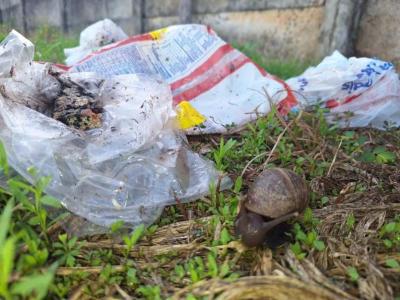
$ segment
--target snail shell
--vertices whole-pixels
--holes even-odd
[[[280,168],[273,168],[262,171],[250,187],[247,199],[244,204],[249,211],[271,218],[277,218],[292,212],[301,212],[307,207],[309,198],[309,190],[306,181],[301,177],[295,173],[289,170]]]

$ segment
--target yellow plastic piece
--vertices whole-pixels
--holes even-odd
[[[202,123],[207,119],[202,115],[187,101],[181,101],[177,106],[177,119],[181,129],[187,129],[193,127]]]
[[[167,28],[162,28],[157,30],[156,30],[149,33],[152,36],[153,40],[157,40],[161,39],[167,30]]]

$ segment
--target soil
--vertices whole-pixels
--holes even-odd
[[[55,77],[61,84],[61,91],[59,96],[54,100],[54,110],[52,116],[55,119],[69,126],[79,130],[87,130],[102,127],[102,109],[97,100],[95,95],[79,84],[71,80],[66,76],[56,72],[52,72],[51,75]]]

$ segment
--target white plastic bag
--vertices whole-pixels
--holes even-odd
[[[132,37],[104,47],[92,53],[70,68],[70,72],[94,72],[104,77],[122,74],[143,74],[159,77],[170,85],[175,105],[187,100],[207,120],[200,126],[191,128],[186,132],[191,134],[210,133],[222,133],[232,130],[236,130],[251,121],[269,112],[270,108],[269,98],[283,110],[288,110],[294,102],[293,96],[284,82],[270,75],[258,66],[242,53],[228,44],[207,26],[194,24],[172,26],[141,35]]]
[[[34,48],[32,43],[15,30],[12,30],[6,38],[2,42],[3,47],[0,47],[0,77],[10,77],[13,73],[14,69],[24,69],[31,60],[34,54]]]
[[[184,202],[194,200],[208,193],[210,183],[216,180],[219,175],[210,162],[205,160],[185,146],[185,138],[176,131],[171,120],[175,115],[172,105],[172,96],[168,85],[153,78],[135,75],[114,76],[104,79],[93,73],[70,73],[70,79],[94,94],[103,108],[102,127],[86,131],[78,131],[36,110],[36,105],[50,109],[51,103],[57,97],[60,86],[54,83],[49,90],[39,88],[45,83],[54,80],[48,71],[48,65],[33,63],[33,45],[14,32],[0,45],[0,66],[5,66],[0,72],[0,138],[6,147],[10,165],[20,174],[31,182],[35,180],[27,170],[33,166],[38,170],[40,176],[51,176],[52,180],[45,192],[59,199],[66,208],[98,225],[108,226],[118,220],[122,220],[129,226],[152,223],[159,217],[165,205],[175,204],[177,200]],[[16,60],[10,47],[15,50],[20,59]],[[33,72],[35,76],[31,78],[23,78]]]
[[[307,69],[302,75],[290,79],[286,81],[295,94],[300,105],[305,106],[320,104],[330,110],[327,116],[328,120],[336,122],[345,127],[361,127],[370,126],[382,129],[387,125],[400,126],[400,84],[399,77],[391,63],[371,58],[358,58],[352,57],[348,59],[336,50],[332,55],[325,58],[318,66]]]
[[[63,49],[66,57],[66,65],[72,65],[79,62],[82,59],[94,51],[105,45],[127,38],[127,36],[123,30],[117,25],[109,19],[104,19],[93,24],[89,26],[81,32],[80,37],[79,45],[78,47]]]

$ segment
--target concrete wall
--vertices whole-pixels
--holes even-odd
[[[315,59],[331,53],[334,49],[338,49],[348,55],[355,54],[381,57],[399,62],[400,34],[396,27],[400,19],[400,0],[191,0],[41,0],[0,0],[0,22],[29,33],[44,24],[50,24],[71,35],[76,35],[88,25],[100,19],[107,17],[115,21],[129,34],[137,34],[180,22],[179,9],[181,1],[190,2],[190,21],[198,23],[210,24],[225,40],[243,43],[250,42],[271,58],[284,58]]]
[[[355,50],[358,55],[371,56],[379,57],[383,59],[392,61],[400,72],[400,0],[369,0],[366,4],[359,28],[358,38],[355,46]]]
[[[322,6],[318,7],[314,7],[286,9],[282,10],[276,9],[272,9],[260,11],[241,11],[225,12],[202,14],[195,14],[192,18],[193,22],[205,24],[210,24],[215,31],[223,38],[231,42],[246,43],[250,42],[270,57],[287,57],[303,59],[308,59],[315,56],[315,48],[318,44],[318,40],[320,31],[319,29],[323,20],[324,11]],[[155,29],[179,22],[178,16],[171,16],[169,17],[151,17],[145,19],[145,31],[149,31]]]

